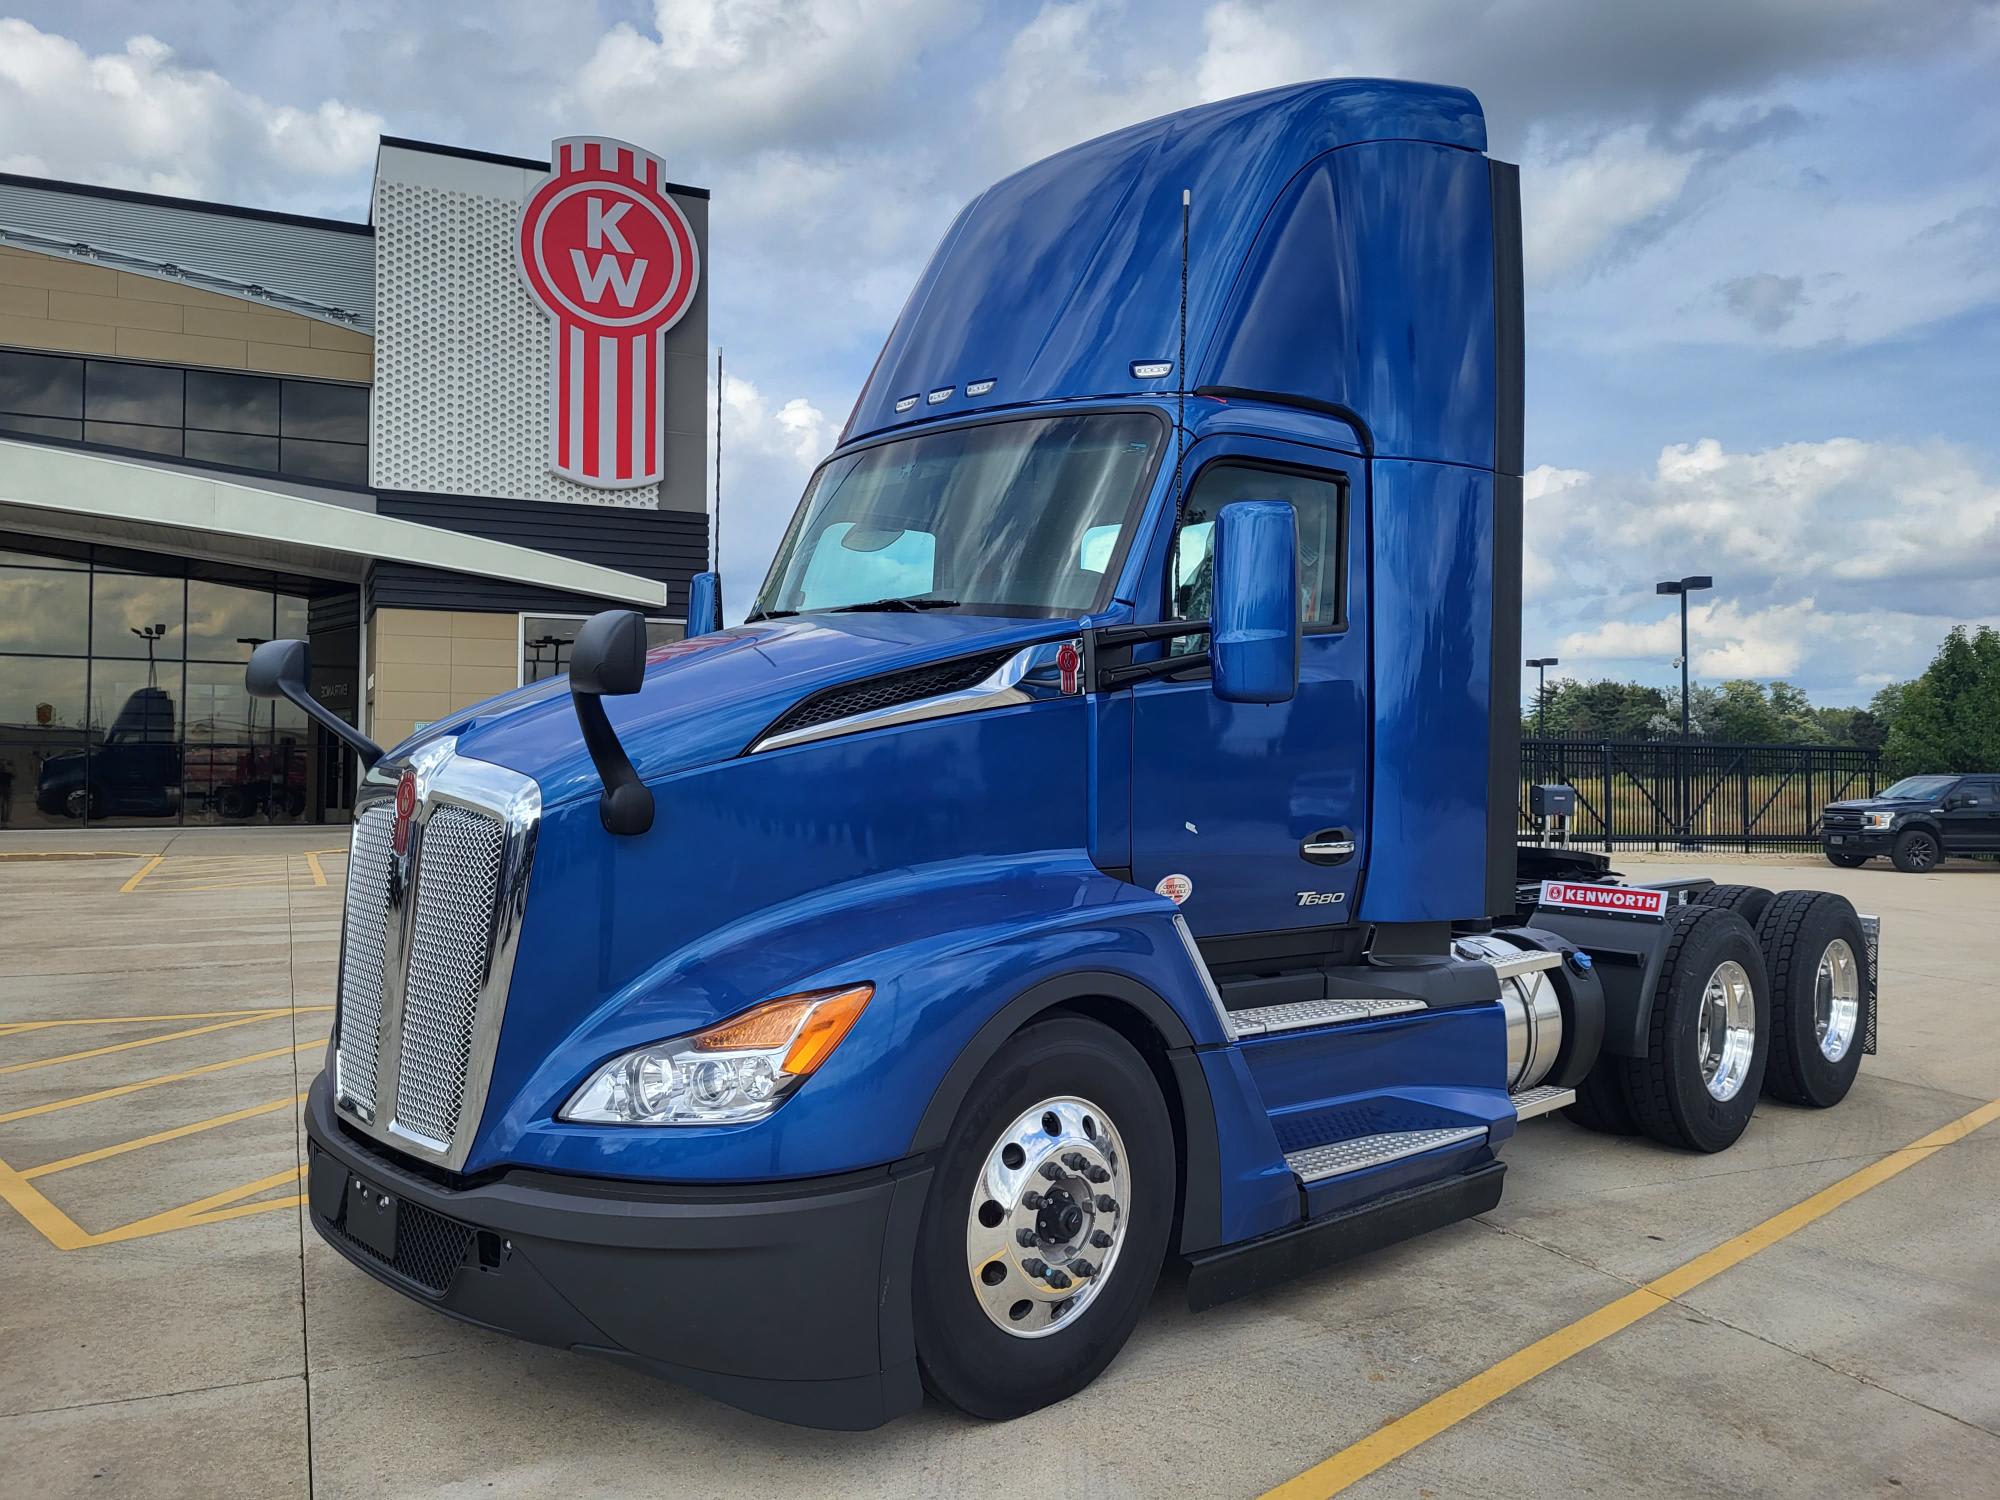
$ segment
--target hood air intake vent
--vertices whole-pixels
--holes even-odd
[[[837,685],[810,695],[782,714],[756,741],[761,742],[818,725],[967,689],[986,679],[1013,656],[1018,648],[1012,647]]]

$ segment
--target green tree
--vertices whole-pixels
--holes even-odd
[[[1946,637],[1928,669],[1912,683],[1900,685],[1886,735],[1885,757],[1890,774],[1978,771],[2000,766],[2000,633],[1983,626],[1971,632],[1957,626]],[[1883,706],[1883,695],[1877,694],[1877,708]]]

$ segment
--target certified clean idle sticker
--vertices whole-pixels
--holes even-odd
[[[1177,905],[1184,903],[1192,895],[1193,883],[1190,878],[1180,873],[1173,873],[1162,878],[1155,886],[1155,892]]]

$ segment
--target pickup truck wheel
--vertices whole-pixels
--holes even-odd
[[[1829,863],[1841,868],[1857,868],[1865,864],[1870,856],[1846,850],[1837,849],[1830,847],[1823,847],[1823,852]]]
[[[1892,848],[1892,860],[1898,870],[1907,873],[1923,873],[1934,869],[1943,855],[1936,836],[1925,828],[1905,829],[1896,839]]]
[[[1770,1046],[1771,1010],[1767,973],[1755,934],[1738,913],[1692,903],[1669,913],[1663,962],[1652,999],[1647,1056],[1625,1060],[1625,1080],[1634,1116],[1642,1131],[1665,1144],[1712,1154],[1733,1145],[1747,1126],[1764,1079]]]
[[[1821,1108],[1833,1107],[1847,1095],[1858,1073],[1868,1010],[1874,998],[1869,991],[1865,934],[1851,903],[1835,893],[1790,890],[1776,898],[1759,933],[1771,984],[1773,1037],[1764,1091],[1786,1102]]]
[[[1719,884],[1695,895],[1690,899],[1699,904],[1734,911],[1743,918],[1753,929],[1757,927],[1773,898],[1773,892],[1764,888],[1740,884]]]
[[[1003,1045],[967,1096],[944,1146],[919,1233],[914,1281],[915,1332],[920,1370],[930,1392],[971,1415],[991,1419],[1013,1418],[1075,1394],[1110,1364],[1145,1311],[1164,1257],[1177,1192],[1173,1124],[1150,1069],[1124,1038],[1095,1022],[1065,1017],[1030,1026]]]

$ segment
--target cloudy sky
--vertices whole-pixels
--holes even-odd
[[[1310,77],[1373,74],[1466,84],[1484,100],[1495,153],[1522,163],[1529,283],[1528,649],[1561,656],[1565,671],[1670,682],[1677,628],[1650,586],[1657,578],[1708,570],[1719,589],[1695,611],[1697,676],[1789,677],[1826,702],[1853,702],[1921,668],[1950,624],[2000,618],[2000,3],[1986,0],[1687,0],[1671,5],[1606,5],[1597,0],[992,0],[504,0],[419,6],[373,0],[285,8],[236,0],[67,0],[18,6],[0,25],[0,169],[361,218],[376,136],[384,132],[541,157],[554,134],[601,130],[659,149],[677,178],[713,188],[712,335],[726,347],[724,568],[732,614],[744,608],[807,472],[831,442],[912,280],[954,211],[990,180],[1066,143],[1186,105]]]

